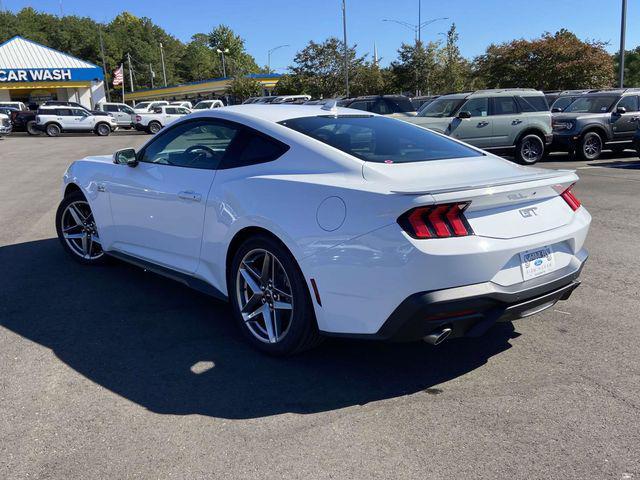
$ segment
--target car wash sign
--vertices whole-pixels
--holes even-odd
[[[79,81],[102,80],[103,76],[101,69],[97,68],[48,68],[44,69],[0,69],[0,83],[19,82],[23,83],[42,82],[62,82]]]

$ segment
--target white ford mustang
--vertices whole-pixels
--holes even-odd
[[[231,302],[236,320],[250,342],[269,354],[291,354],[315,345],[323,335],[399,340],[424,339],[435,345],[450,336],[479,336],[497,321],[508,321],[541,311],[570,296],[588,254],[583,247],[591,217],[570,190],[578,178],[572,171],[554,171],[520,166],[452,139],[402,121],[328,105],[324,106],[245,105],[194,113],[162,130],[138,151],[123,149],[111,156],[90,157],[74,162],[64,175],[63,198],[55,218],[58,235],[65,250],[78,261],[91,265],[111,256],[137,264]]]

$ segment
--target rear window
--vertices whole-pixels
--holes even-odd
[[[484,155],[471,148],[412,124],[385,117],[362,115],[351,115],[347,116],[328,116],[306,117],[282,121],[281,124],[345,152],[361,160],[382,163],[405,163],[466,157],[476,157]]]
[[[521,108],[523,112],[548,111],[549,109],[547,101],[545,97],[541,95],[537,96],[520,96],[516,97]]]

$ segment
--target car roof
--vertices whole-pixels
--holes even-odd
[[[376,116],[375,114],[359,110],[340,107],[330,110],[325,109],[320,105],[302,105],[280,104],[276,105],[264,104],[260,105],[248,104],[243,104],[239,105],[229,106],[223,108],[193,113],[192,116],[210,116],[218,118],[228,118],[236,116],[239,118],[246,117],[251,117],[272,123],[276,123],[295,118],[320,116],[335,115],[333,114],[343,115]]]

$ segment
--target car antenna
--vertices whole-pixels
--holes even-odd
[[[337,100],[336,99],[332,99],[328,101],[320,108],[323,110],[331,112],[333,114],[337,115],[338,113],[337,104]]]

